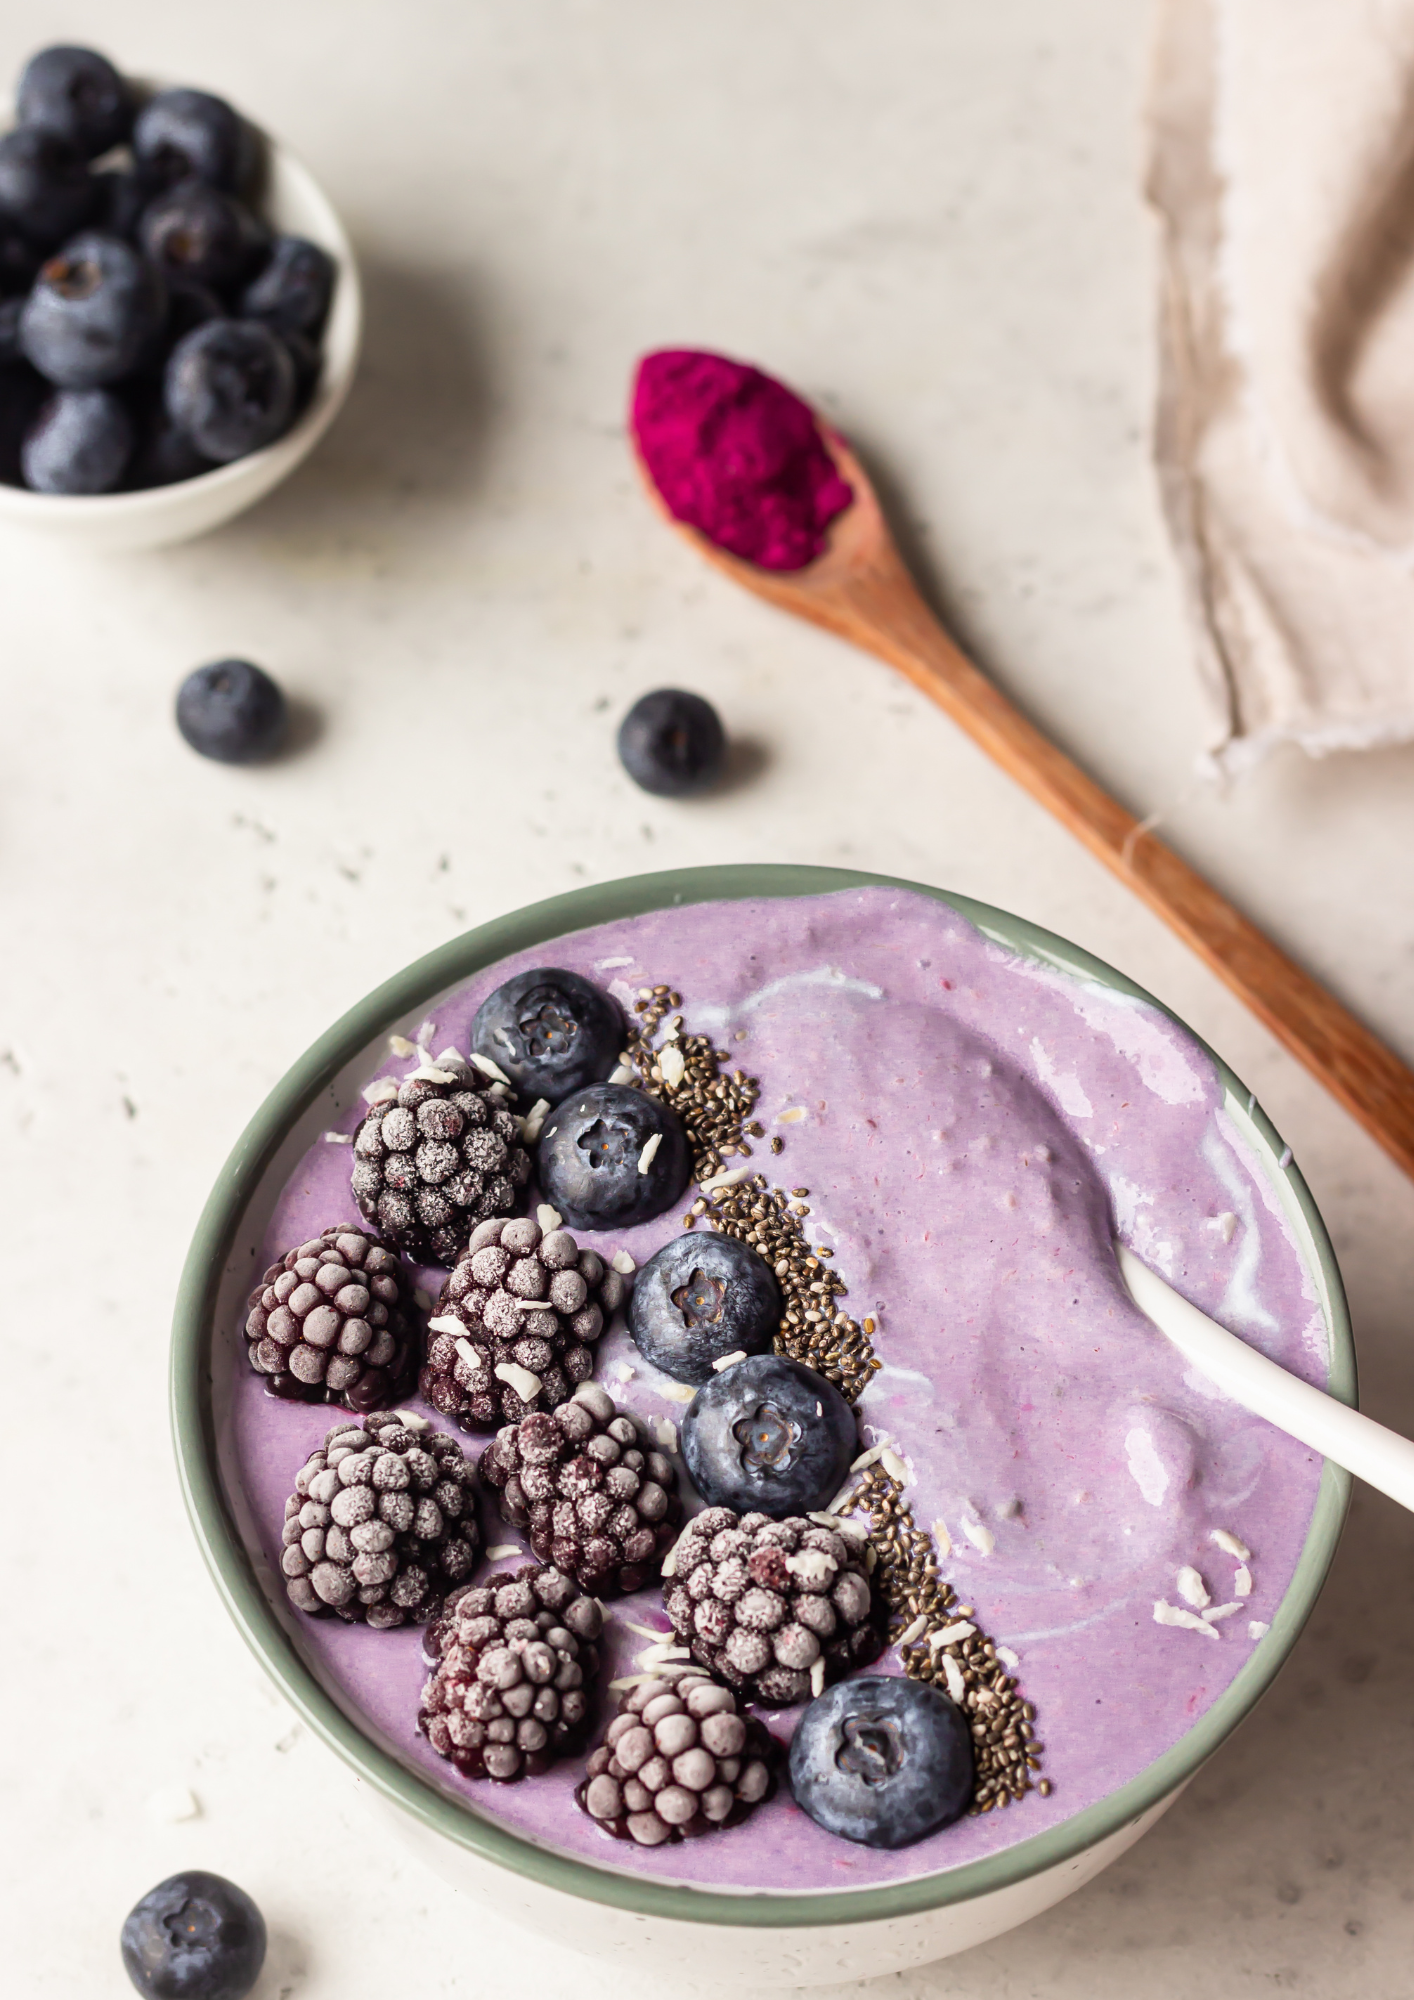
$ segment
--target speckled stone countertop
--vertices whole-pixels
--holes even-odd
[[[1284,755],[1226,797],[1190,779],[1202,728],[1175,578],[1148,464],[1154,244],[1138,190],[1147,18],[1130,0],[847,6],[840,0],[549,0],[535,8],[368,0],[192,9],[164,0],[37,2],[0,16],[0,74],[47,39],[93,40],[128,67],[222,89],[303,154],[343,209],[366,265],[370,317],[366,364],[347,411],[317,456],[259,511],[188,549],[102,561],[0,540],[6,776],[0,808],[0,1067],[11,1454],[50,1526],[7,1536],[4,1953],[16,1991],[120,1999],[117,1925],[137,1894],[182,1864],[228,1872],[260,1900],[274,1937],[258,2000],[355,2000],[412,1978],[426,2000],[471,1990],[457,1966],[473,1936],[478,1991],[522,1981],[526,1944],[383,1841],[349,1777],[269,1691],[216,1601],[185,1524],[166,1438],[165,1353],[172,1288],[199,1205],[247,1114],[317,1031],[381,978],[466,925],[556,890],[653,866],[763,858],[861,865],[952,887],[1023,912],[1123,967],[1186,1017],[1252,1085],[1293,1147],[1331,1226],[1353,1301],[1367,1408],[1414,1432],[1414,1190],[1184,950],[898,677],[724,586],[660,529],[636,489],[620,431],[630,364],[644,346],[691,340],[762,360],[814,397],[869,455],[912,557],[963,636],[1040,722],[1414,1057],[1414,749],[1312,764]],[[1193,1990],[1403,2000],[1414,1934],[1413,1530],[1391,1504],[1362,1494],[1318,1612],[1272,1696],[1138,1848],[1052,1914],[974,1953],[878,1986],[908,2000],[1186,2000]],[[613,760],[612,725],[636,693],[668,682],[714,698],[741,745],[737,781],[717,799],[679,806],[635,793]],[[263,661],[299,701],[299,754],[249,773],[199,763],[174,736],[170,695],[191,664],[235,652]],[[536,1987],[586,2000],[713,1992],[680,1966],[649,1985],[540,1941]],[[46,1425],[89,1441],[61,1478]]]

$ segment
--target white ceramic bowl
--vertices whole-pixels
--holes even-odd
[[[487,965],[585,926],[694,901],[814,894],[881,884],[944,901],[994,942],[1089,983],[1159,1005],[1104,963],[1019,918],[940,890],[851,871],[788,866],[719,866],[652,875],[585,888],[497,920],[443,946],[367,997],[318,1041],[272,1093],[237,1145],[203,1214],[180,1287],[173,1331],[172,1414],[178,1466],[193,1525],[221,1594],[241,1633],[297,1712],[363,1781],[365,1795],[434,1869],[498,1915],[657,1977],[674,1965],[753,1989],[828,1985],[911,1968],[983,1943],[1057,1903],[1101,1872],[1152,1826],[1260,1697],[1288,1654],[1317,1597],[1336,1547],[1351,1480],[1327,1462],[1300,1562],[1266,1634],[1229,1686],[1171,1748],[1115,1793],[997,1854],[929,1875],[868,1889],[763,1894],[674,1884],[538,1846],[407,1764],[367,1733],[303,1643],[303,1622],[268,1562],[242,1489],[229,1426],[230,1384],[246,1364],[241,1328],[252,1266],[280,1190],[321,1130],[354,1103],[391,1030],[410,1034],[437,997]],[[1329,1389],[1348,1403],[1356,1400],[1353,1343],[1337,1265],[1319,1215],[1282,1141],[1244,1085],[1214,1056],[1225,1090],[1225,1108],[1261,1165],[1321,1302],[1332,1353]]]
[[[322,348],[323,365],[316,391],[295,425],[273,444],[231,463],[169,486],[85,497],[45,495],[0,483],[0,532],[22,531],[99,552],[159,547],[192,539],[226,522],[264,497],[308,456],[342,407],[356,372],[362,336],[363,310],[359,275],[349,240],[334,208],[306,167],[266,136],[267,164],[262,214],[279,232],[305,236],[331,254],[338,271]]]

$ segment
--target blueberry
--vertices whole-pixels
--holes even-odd
[[[8,223],[41,247],[50,248],[83,226],[91,210],[94,198],[94,179],[81,155],[61,137],[38,127],[22,127],[0,138],[0,222]]]
[[[606,1078],[615,1066],[627,1033],[619,1008],[604,991],[576,973],[556,968],[539,968],[516,975],[499,987],[481,1004],[471,1026],[471,1048],[497,1063],[527,1103],[542,1098],[554,1106],[571,1093]]]
[[[789,1774],[796,1802],[826,1831],[874,1848],[904,1847],[955,1821],[966,1809],[974,1788],[974,1763],[969,1725],[957,1706],[934,1685],[898,1676],[865,1676],[837,1683],[805,1707],[790,1745]]]
[[[333,289],[335,266],[329,255],[316,244],[296,236],[277,236],[267,265],[245,290],[239,306],[242,316],[264,322],[281,334],[300,333],[317,335],[325,319]]]
[[[724,769],[726,742],[721,722],[712,706],[700,696],[683,690],[663,689],[642,696],[627,713],[619,729],[617,744],[619,757],[630,777],[644,790],[659,796],[678,797],[696,794],[715,783]]]
[[[224,464],[275,441],[287,428],[294,412],[295,368],[289,351],[274,333],[257,323],[220,318],[197,328],[178,342],[167,363],[164,386],[167,411],[206,457]]]
[[[598,1230],[629,1227],[662,1213],[680,1197],[689,1179],[690,1160],[685,1133],[675,1113],[632,1087],[599,1083],[570,1095],[548,1115],[537,1155],[537,1174],[544,1198],[560,1211],[568,1228]]]
[[[831,1382],[799,1362],[762,1352],[717,1374],[694,1396],[679,1427],[682,1453],[693,1483],[709,1504],[781,1518],[824,1508],[840,1489],[858,1445],[854,1413]]]
[[[114,383],[129,374],[164,323],[167,305],[164,281],[130,244],[116,237],[89,231],[72,239],[60,253],[45,262],[24,309],[20,335],[26,355],[40,373],[62,388],[88,389]]]
[[[298,414],[307,406],[318,384],[322,368],[322,355],[316,343],[307,335],[292,331],[280,333],[280,338],[290,354],[295,373],[295,410]]]
[[[135,444],[132,422],[123,402],[109,389],[60,389],[46,401],[22,441],[21,464],[25,484],[34,491],[56,495],[95,495],[114,491],[122,479]]]
[[[44,49],[31,59],[21,76],[17,94],[17,122],[22,127],[42,127],[59,135],[86,159],[94,158],[127,139],[133,120],[133,101],[126,83],[106,57],[85,48],[61,45]]]
[[[213,462],[200,453],[185,432],[172,422],[162,403],[160,389],[154,392],[150,389],[128,396],[136,434],[136,443],[123,484],[133,490],[171,485],[213,470]]]
[[[635,1281],[627,1318],[635,1344],[653,1366],[682,1382],[703,1386],[714,1380],[713,1360],[742,1350],[749,1354],[768,1352],[781,1319],[780,1291],[771,1268],[751,1246],[723,1235],[688,1232],[662,1248],[642,1267]]]
[[[248,125],[224,99],[196,90],[181,87],[156,94],[138,112],[131,139],[136,159],[159,183],[169,185],[193,177],[230,194],[240,191],[250,177],[254,161],[254,138]]]
[[[176,703],[176,723],[185,741],[203,756],[227,763],[250,763],[270,755],[280,744],[287,721],[285,698],[277,684],[259,666],[231,658],[192,671],[180,686]]]
[[[138,237],[148,257],[170,277],[183,277],[221,290],[238,284],[256,264],[268,241],[267,232],[251,211],[233,197],[192,177],[159,194],[142,215]]]
[[[256,1983],[266,1954],[266,1927],[258,1907],[240,1887],[217,1875],[194,1869],[167,1879],[142,1898],[127,1916],[120,1935],[123,1963],[134,1988],[152,2000],[244,2000]]]

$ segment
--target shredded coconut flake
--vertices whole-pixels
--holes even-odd
[[[995,1538],[989,1528],[983,1523],[964,1520],[962,1524],[962,1531],[966,1537],[983,1556],[991,1556],[995,1547]]]
[[[683,1079],[686,1067],[686,1060],[680,1048],[671,1045],[662,1049],[657,1063],[664,1082],[670,1088],[676,1089]]]
[[[887,1473],[901,1486],[906,1486],[909,1482],[909,1475],[905,1464],[901,1457],[888,1446],[880,1451],[880,1462]]]
[[[611,1267],[617,1272],[625,1276],[633,1275],[637,1268],[636,1263],[631,1253],[621,1248],[615,1252],[611,1260]]]
[[[464,1323],[454,1316],[445,1314],[428,1318],[428,1330],[435,1333],[444,1333],[456,1336],[464,1335],[465,1330]]]
[[[352,1144],[352,1135],[341,1131],[328,1130],[321,1135],[323,1143],[338,1145]]]
[[[718,1189],[734,1185],[749,1177],[752,1170],[744,1166],[725,1170],[721,1173],[702,1180],[699,1184],[700,1191],[704,1194],[709,1194]]]
[[[633,1067],[621,1063],[615,1067],[608,1079],[609,1084],[624,1085],[636,1081],[637,1073]]]
[[[493,1561],[505,1559],[519,1555],[521,1551],[517,1544],[499,1544],[487,1548],[486,1555],[487,1559]]]
[[[398,1409],[394,1413],[402,1427],[415,1432],[427,1430],[431,1427],[428,1419],[420,1414],[407,1409]]]
[[[940,1559],[944,1559],[951,1554],[953,1545],[951,1536],[944,1521],[940,1518],[932,1523],[932,1531]]]
[[[173,1824],[192,1820],[201,1817],[201,1807],[193,1792],[187,1787],[177,1786],[158,1790],[149,1797],[147,1804],[150,1815],[161,1822]]]
[[[1185,1565],[1179,1568],[1176,1578],[1176,1586],[1179,1594],[1188,1605],[1197,1609],[1207,1606],[1212,1600],[1199,1572],[1193,1567]]]
[[[929,1647],[934,1650],[939,1650],[948,1645],[962,1642],[975,1634],[977,1627],[970,1620],[958,1620],[935,1630],[929,1637]]]
[[[636,1656],[637,1664],[644,1667],[657,1666],[676,1661],[685,1661],[691,1658],[690,1650],[686,1646],[663,1643],[654,1643],[646,1648]]]
[[[399,1034],[389,1034],[388,1045],[393,1055],[402,1059],[411,1059],[419,1056],[421,1052],[416,1043]]]
[[[1216,1628],[1193,1611],[1173,1606],[1161,1600],[1154,1603],[1153,1614],[1154,1622],[1161,1625],[1200,1632],[1216,1640],[1220,1636]]]
[[[1248,1633],[1251,1640],[1256,1641],[1266,1636],[1270,1629],[1269,1624],[1263,1621],[1253,1620],[1248,1623]]]
[[[833,1498],[826,1511],[832,1514],[838,1515],[841,1508],[850,1496],[853,1489],[847,1483]]]
[[[640,1151],[637,1166],[639,1176],[646,1176],[650,1170],[654,1158],[661,1144],[662,1133],[653,1133]]]
[[[796,1106],[788,1109],[779,1114],[774,1122],[784,1125],[799,1123],[808,1115],[805,1106]]]
[[[731,1353],[715,1358],[711,1364],[714,1371],[721,1372],[748,1358],[746,1350],[737,1350]]]
[[[655,1441],[670,1454],[676,1453],[678,1446],[678,1435],[677,1430],[670,1420],[661,1417],[655,1420],[654,1430]]]
[[[1005,1646],[996,1646],[996,1655],[1009,1670],[1015,1670],[1020,1664],[1020,1656],[1012,1649]]]
[[[866,1470],[882,1458],[884,1446],[874,1446],[867,1450],[856,1458],[849,1467],[850,1474],[854,1474]]]
[[[676,1561],[678,1544],[674,1543],[666,1553],[660,1566],[660,1572],[662,1576],[671,1578],[676,1572]]]
[[[691,1385],[674,1383],[665,1387],[663,1393],[666,1399],[690,1404],[696,1393],[695,1388]]]
[[[899,1636],[896,1644],[901,1648],[914,1644],[922,1637],[927,1628],[927,1622],[926,1617],[920,1615],[913,1620]]]
[[[1225,1604],[1207,1607],[1201,1614],[1205,1621],[1212,1623],[1224,1620],[1244,1608],[1242,1600],[1238,1599]]]
[[[494,1375],[508,1384],[525,1403],[530,1404],[542,1389],[542,1382],[539,1376],[515,1363],[502,1362],[495,1365]]]
[[[1239,1598],[1246,1598],[1252,1594],[1253,1584],[1252,1572],[1246,1565],[1240,1565],[1235,1572],[1233,1589]]]
[[[399,1086],[392,1078],[379,1078],[364,1088],[361,1094],[370,1107],[396,1099]]]
[[[1221,1549],[1241,1563],[1246,1563],[1250,1557],[1250,1550],[1242,1543],[1238,1537],[1227,1530],[1219,1528],[1211,1531],[1210,1539]]]
[[[947,1692],[955,1703],[961,1704],[965,1697],[966,1685],[959,1663],[950,1655],[944,1655],[942,1663],[947,1686]]]
[[[823,1654],[813,1662],[810,1671],[810,1680],[812,1697],[818,1698],[824,1692],[825,1686],[826,1663]]]
[[[560,1228],[562,1220],[560,1213],[548,1204],[542,1203],[537,1208],[536,1214],[539,1226],[544,1234],[552,1233]]]
[[[471,1052],[469,1062],[490,1079],[512,1088],[511,1080],[494,1060],[478,1052]]]
[[[637,1624],[626,1618],[621,1617],[616,1620],[625,1629],[653,1643],[663,1642],[671,1638],[672,1634]]]
[[[548,1100],[542,1098],[535,1101],[531,1108],[522,1121],[522,1140],[528,1145],[534,1145],[540,1138],[545,1119],[551,1107]]]
[[[424,1063],[416,1070],[409,1073],[408,1081],[426,1081],[440,1085],[450,1084],[457,1081],[456,1073],[433,1064]]]

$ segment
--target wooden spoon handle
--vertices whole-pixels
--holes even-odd
[[[970,662],[934,618],[901,564],[887,558],[864,569],[816,603],[790,606],[897,667],[1155,911],[1251,1009],[1281,1044],[1320,1080],[1407,1174],[1414,1176],[1414,1073],[1325,989],[1279,949],[1206,881],[1116,802],[1055,746]]]

